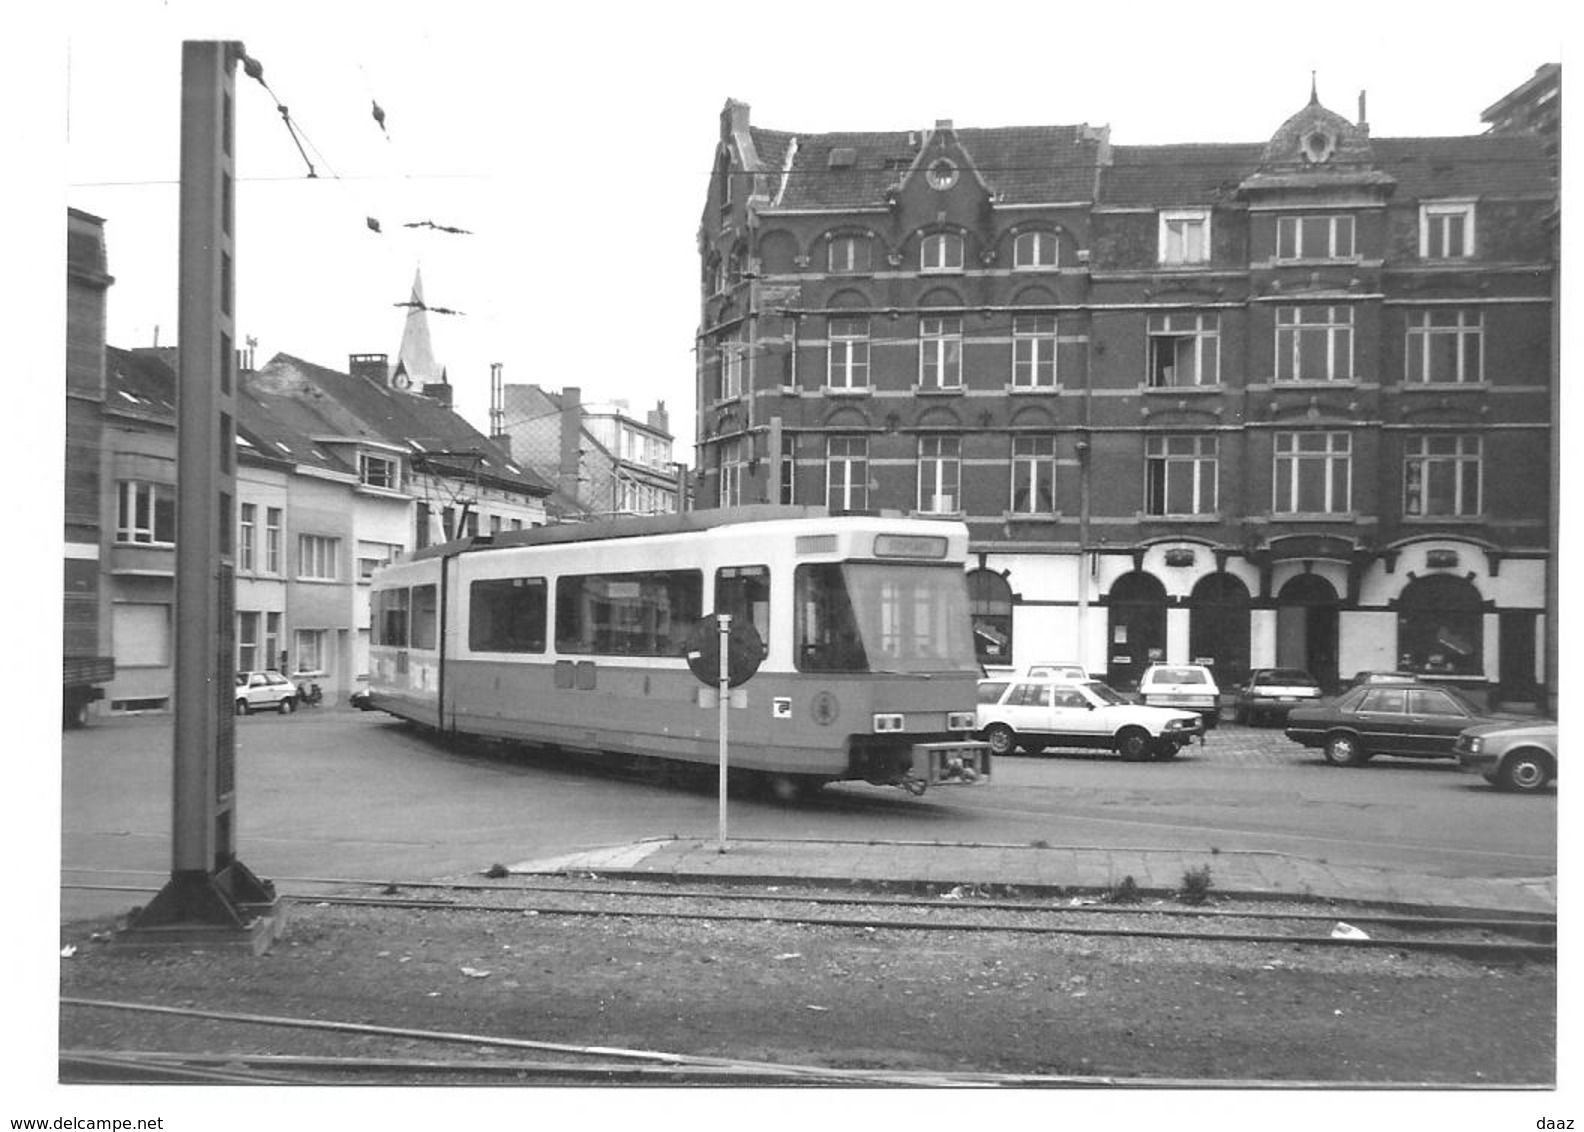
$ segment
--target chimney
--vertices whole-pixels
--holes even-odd
[[[360,377],[382,387],[388,385],[390,371],[387,354],[380,353],[376,354],[353,354],[349,356],[349,374],[353,377]]]
[[[558,486],[564,495],[575,500],[582,500],[579,488],[581,428],[582,416],[579,387],[565,387],[560,394],[561,410],[559,445]]]
[[[1367,137],[1369,130],[1366,109],[1366,92],[1361,89],[1358,99],[1358,127]]]
[[[723,139],[736,134],[744,134],[749,130],[750,108],[748,104],[729,98],[721,115],[722,135]]]
[[[656,408],[647,412],[647,422],[650,427],[669,434],[668,414],[663,400],[657,402]]]

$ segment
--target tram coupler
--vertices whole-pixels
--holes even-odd
[[[913,766],[924,770],[922,781],[927,784],[938,785],[956,784],[961,785],[978,784],[989,778],[991,771],[991,756],[988,744],[979,741],[965,740],[952,742],[915,744]]]

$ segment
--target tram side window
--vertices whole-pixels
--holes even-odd
[[[734,626],[745,623],[753,625],[762,641],[768,644],[770,637],[770,570],[764,566],[720,567],[715,577],[715,613],[731,615]]]
[[[435,649],[437,642],[437,586],[430,584],[413,587],[411,601],[411,647],[417,649]]]
[[[694,625],[702,614],[703,575],[699,570],[682,570],[563,576],[556,581],[555,639],[557,652],[623,656],[679,656]]]
[[[405,588],[380,591],[375,595],[374,621],[377,637],[376,644],[396,647],[407,647],[410,600],[409,590]]]
[[[818,672],[855,672],[868,670],[868,661],[860,630],[848,592],[844,571],[839,563],[801,565],[796,569],[794,582],[795,620],[795,660],[799,670]]]
[[[547,584],[545,578],[505,578],[474,581],[470,588],[469,647],[471,651],[544,653],[546,644],[547,610]]]

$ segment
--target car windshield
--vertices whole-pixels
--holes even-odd
[[[801,671],[909,673],[978,673],[980,667],[974,652],[965,573],[957,565],[910,565],[891,563],[820,563],[798,566],[795,576],[796,663]]]
[[[1107,705],[1127,704],[1131,702],[1104,683],[1097,681],[1087,681],[1081,686]]]

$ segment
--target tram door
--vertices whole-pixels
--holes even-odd
[[[1303,669],[1314,675],[1325,690],[1335,688],[1339,682],[1338,659],[1339,616],[1337,592],[1326,579],[1310,574],[1301,574],[1288,581],[1279,592],[1277,599],[1276,636],[1276,663],[1278,667]]]
[[[1119,690],[1135,689],[1144,668],[1151,663],[1165,660],[1166,634],[1166,592],[1161,582],[1147,573],[1135,572],[1122,576],[1112,587],[1108,597],[1107,654],[1107,682]]]

